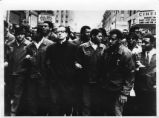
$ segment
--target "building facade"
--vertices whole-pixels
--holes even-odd
[[[141,31],[148,33],[151,33],[155,35],[156,33],[156,11],[152,10],[137,10],[139,11],[134,12],[136,11],[129,11],[129,17],[127,19],[129,26],[129,28],[134,27],[139,27]]]
[[[10,23],[15,25],[19,25],[23,22],[25,21],[26,24],[30,25],[30,27],[36,27],[38,23],[39,24],[45,21],[50,21],[54,24],[58,26],[61,25],[67,26],[71,26],[73,22],[74,18],[74,12],[69,10],[53,10],[55,11],[49,10],[44,10],[36,11],[30,10],[20,11],[14,10],[16,11],[11,10],[13,11],[6,11],[6,13],[4,17],[6,21]]]
[[[110,31],[112,29],[120,29],[121,31],[125,29],[128,29],[128,24],[127,20],[128,16],[129,16],[128,11],[120,10],[122,11],[116,10],[106,10],[103,16],[102,24],[103,28],[104,28],[108,31]]]
[[[112,29],[118,29],[122,31],[125,29],[130,30],[130,28],[135,27],[139,27],[141,31],[147,32],[149,33],[156,34],[156,11],[152,10],[121,10],[106,10],[103,16],[102,25],[102,27],[109,31]]]

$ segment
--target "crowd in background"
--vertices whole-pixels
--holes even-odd
[[[98,28],[92,29],[88,26],[83,26],[80,31],[80,33],[73,32],[70,27],[59,26],[56,29],[51,22],[47,21],[40,25],[32,29],[27,25],[22,24],[13,26],[4,21],[4,63],[5,75],[4,79],[5,85],[5,115],[8,116],[87,116],[156,116],[156,39],[154,35],[148,32],[141,32],[139,27],[132,27],[129,31],[127,30],[120,31],[119,29],[112,29],[108,34],[104,28]]]

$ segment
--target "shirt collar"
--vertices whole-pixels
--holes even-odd
[[[93,48],[95,51],[97,49],[98,45],[94,43],[90,40],[90,42],[89,40],[90,44]]]
[[[38,42],[33,41],[33,42],[37,48],[38,49],[43,42],[45,38],[46,37],[43,37],[40,42],[36,43]]]

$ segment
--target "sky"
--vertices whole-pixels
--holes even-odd
[[[101,22],[103,17],[104,11],[74,11],[74,16],[75,14],[74,19],[75,24],[76,22],[76,28],[75,29],[79,32],[81,27],[85,25],[87,25],[91,27],[92,28],[97,28],[97,27]]]

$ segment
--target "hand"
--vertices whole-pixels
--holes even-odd
[[[81,69],[82,69],[82,65],[76,62],[75,63],[76,68]]]
[[[26,59],[30,59],[32,57],[30,55],[26,55]]]
[[[4,67],[8,67],[8,62],[6,60],[4,63]]]
[[[127,96],[123,95],[120,95],[119,98],[120,103],[124,104],[125,103],[127,102]]]
[[[140,68],[145,67],[140,61],[136,61],[136,62],[139,67]]]

